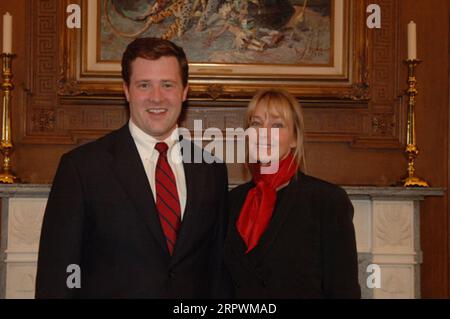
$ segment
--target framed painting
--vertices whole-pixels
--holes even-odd
[[[60,83],[60,95],[112,95],[121,93],[120,61],[127,44],[137,37],[150,36],[167,38],[184,48],[190,64],[190,98],[234,99],[247,97],[260,87],[282,87],[299,96],[317,98],[330,98],[363,100],[368,98],[366,65],[367,55],[365,29],[364,2],[355,0],[137,0],[81,0],[82,26],[80,30],[71,30],[63,26],[62,77]]]

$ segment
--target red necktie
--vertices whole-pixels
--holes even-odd
[[[165,142],[160,142],[155,145],[155,149],[159,152],[159,157],[157,162],[155,174],[156,204],[160,220],[167,244],[169,252],[172,255],[181,223],[181,211],[175,177],[171,168],[168,162],[167,155],[168,146]]]

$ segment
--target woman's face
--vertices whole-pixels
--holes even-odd
[[[250,119],[249,127],[256,129],[256,135],[257,137],[255,142],[250,141],[250,156],[264,163],[280,160],[287,156],[290,151],[296,146],[296,141],[293,128],[292,119],[285,120],[281,115],[274,110],[270,110],[266,105],[259,103],[256,107],[254,112]],[[278,148],[278,156],[277,153],[276,148]]]

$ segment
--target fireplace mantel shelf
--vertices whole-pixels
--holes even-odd
[[[436,187],[427,188],[415,187],[407,188],[403,187],[353,186],[342,186],[346,191],[348,195],[352,197],[383,198],[399,198],[422,199],[429,196],[443,196],[445,189]],[[44,196],[47,197],[50,191],[51,185],[49,184],[5,184],[0,186],[0,197],[40,197]],[[238,185],[230,185],[230,189],[236,186]]]

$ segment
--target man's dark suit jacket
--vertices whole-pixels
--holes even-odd
[[[278,192],[276,206],[268,227],[255,248],[245,255],[246,247],[236,228],[236,222],[248,192],[255,185],[252,181],[234,189],[230,195],[230,208],[231,212],[228,232],[225,244],[225,261],[232,277],[236,298],[360,298],[360,289],[358,281],[358,266],[354,227],[352,222],[353,214],[353,206],[344,190],[336,186],[304,174],[299,173],[288,186]]]
[[[41,234],[36,286],[36,298],[197,298],[224,297],[222,287],[222,265],[223,241],[226,229],[227,175],[225,164],[183,163],[186,177],[187,201],[182,223],[172,257],[168,252],[153,196],[143,165],[127,125],[96,141],[80,147],[62,156],[53,184],[45,212]],[[70,264],[79,264],[81,271],[81,288],[69,289],[65,283],[71,272],[66,271]]]

